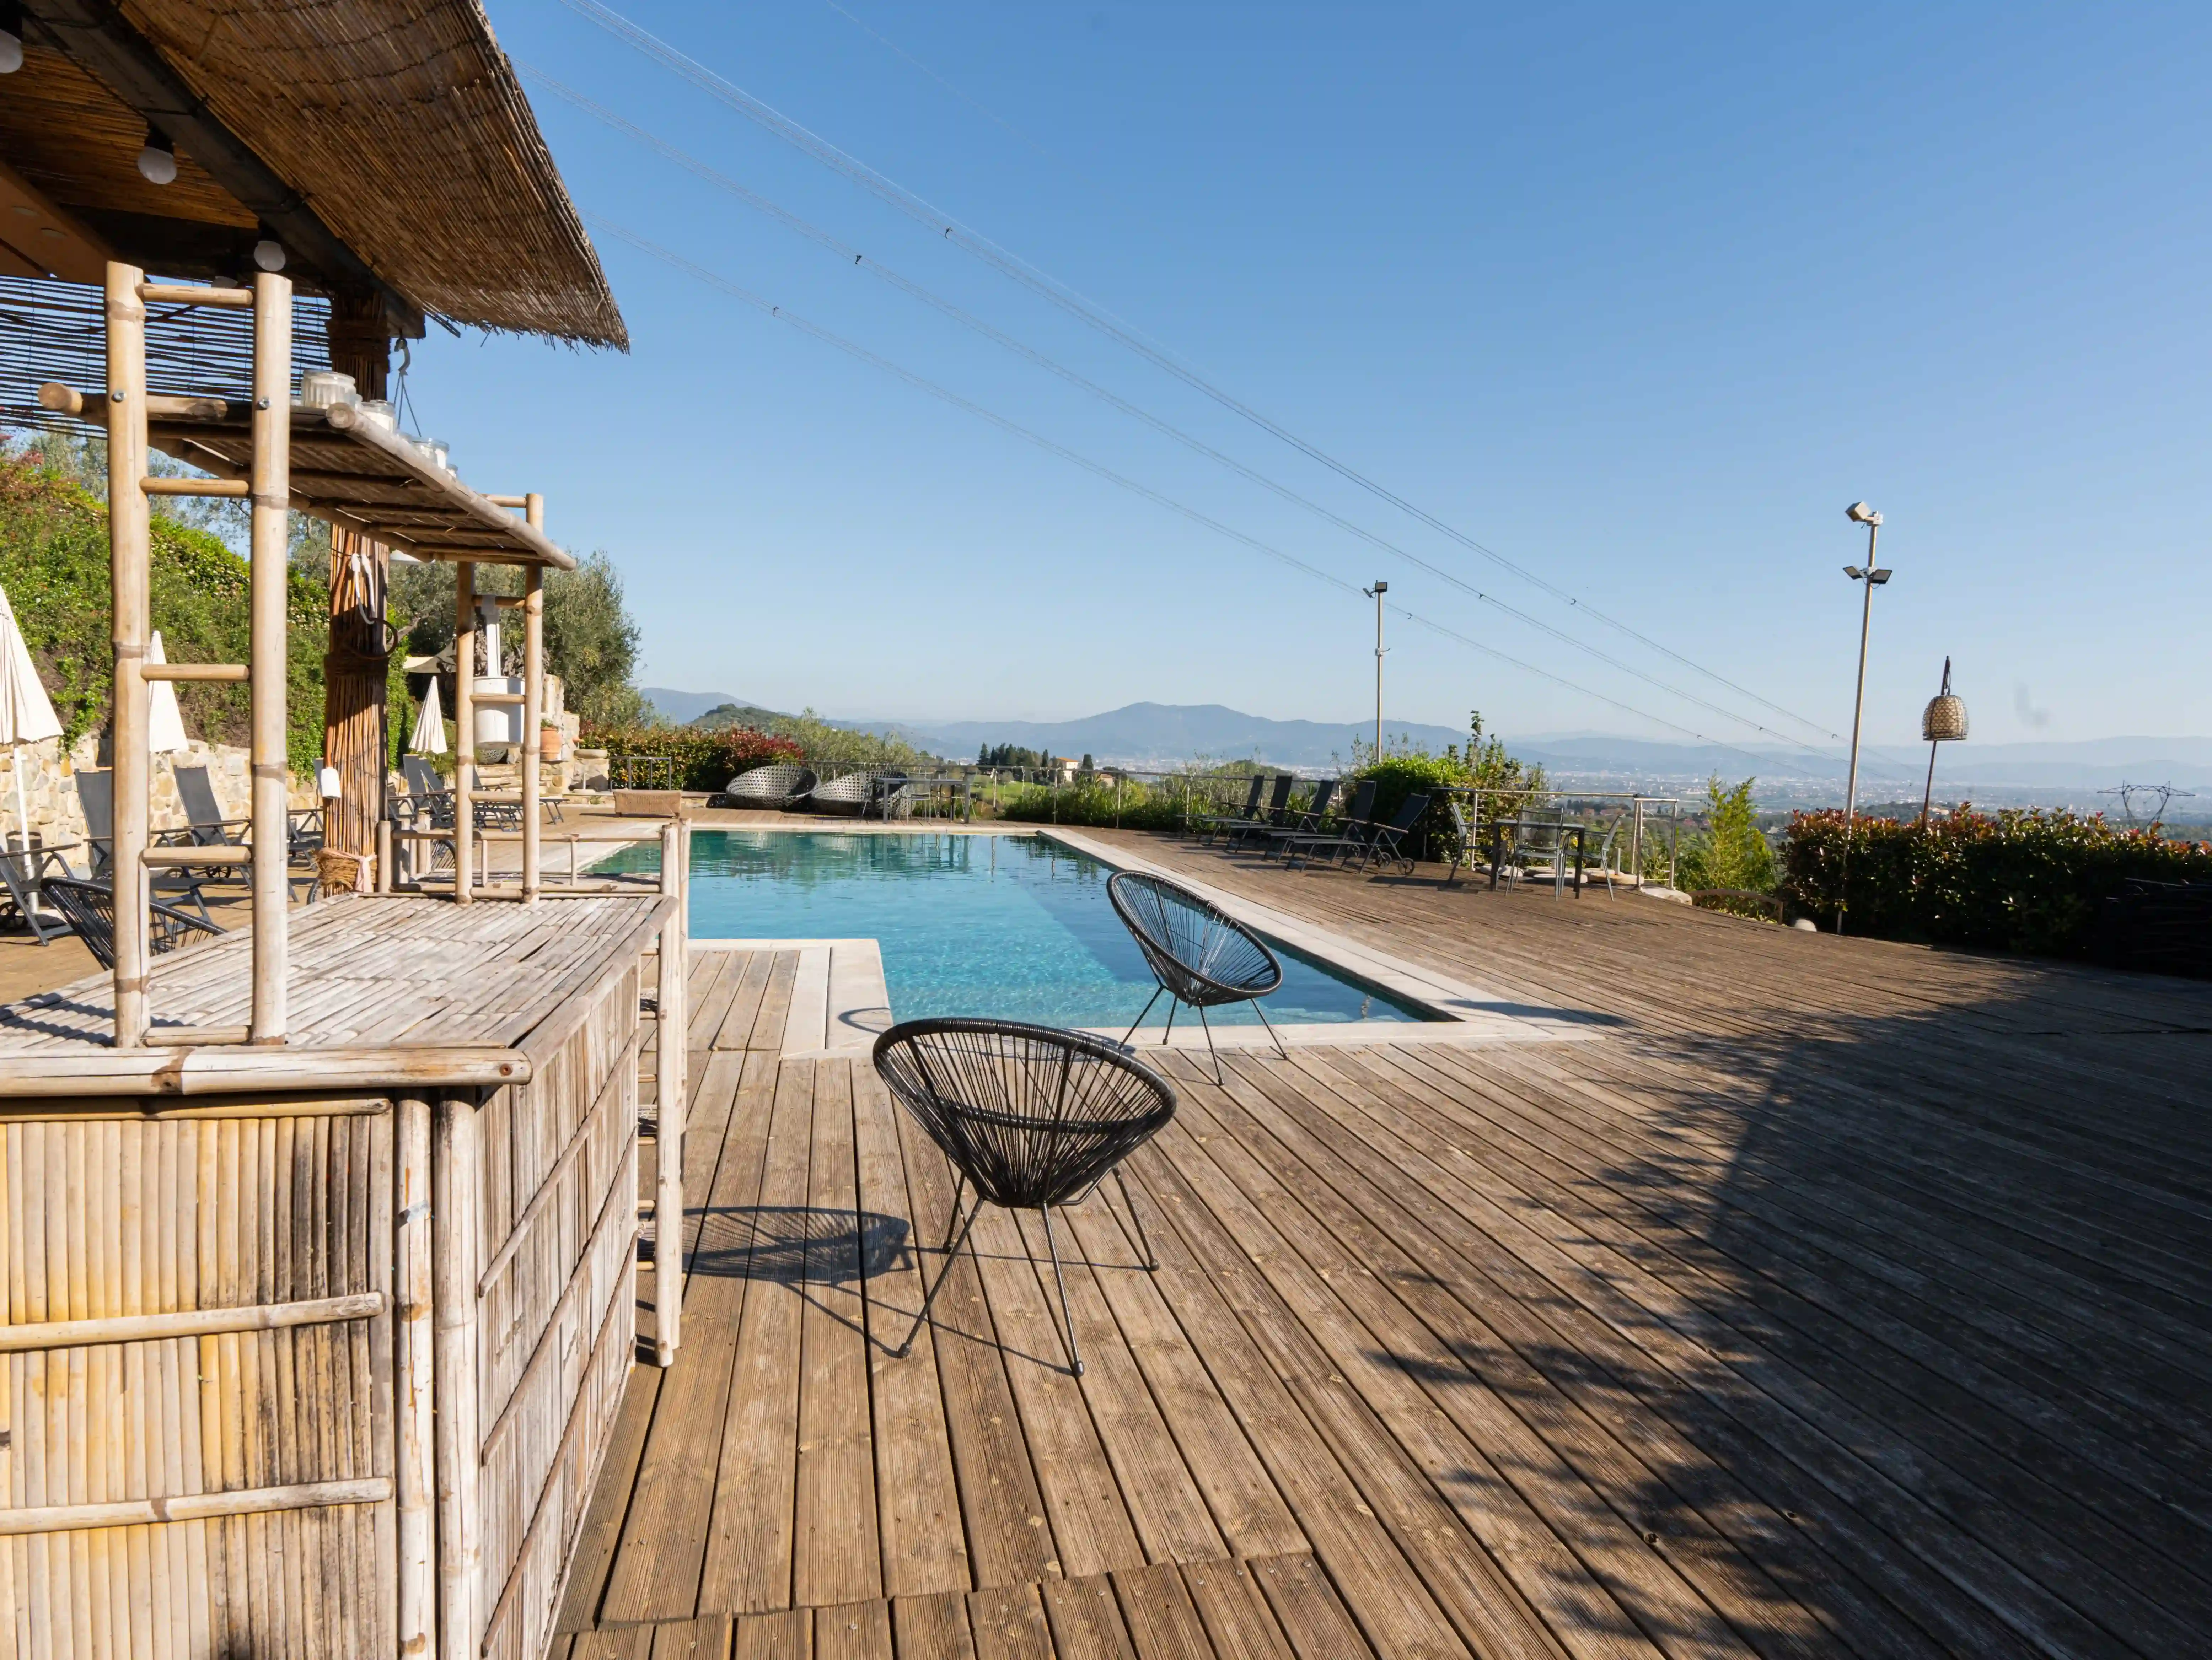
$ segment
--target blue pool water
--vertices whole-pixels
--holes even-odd
[[[1041,836],[699,830],[693,834],[690,925],[694,937],[878,939],[895,1020],[952,1015],[985,1015],[1066,1027],[1127,1027],[1151,997],[1156,982],[1106,897],[1109,867]],[[1266,1003],[1275,1023],[1418,1021],[1421,1014],[1277,945],[1285,982]],[[629,848],[599,867],[608,870],[654,870],[657,845]],[[1249,1003],[1208,1012],[1217,1023],[1256,1024]],[[1168,999],[1161,998],[1147,1024],[1164,1022]]]

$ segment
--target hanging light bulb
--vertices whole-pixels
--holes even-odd
[[[257,267],[265,272],[274,273],[282,271],[286,263],[286,251],[282,243],[274,237],[264,234],[254,245],[252,257]]]
[[[23,29],[22,10],[18,0],[0,0],[0,74],[11,74],[20,70],[23,62],[22,33]]]
[[[178,167],[173,140],[149,125],[146,142],[137,157],[137,169],[143,177],[155,185],[166,185],[176,179]]]

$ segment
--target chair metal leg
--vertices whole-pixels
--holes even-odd
[[[1264,1008],[1258,998],[1251,999],[1253,1006],[1274,1043],[1281,1057],[1286,1061],[1290,1058],[1282,1040],[1265,1013]]]
[[[1158,1266],[1157,1252],[1152,1246],[1139,1213],[1127,1188],[1120,1166],[1116,1165],[1113,1173],[1117,1185],[1137,1233],[1138,1239],[1146,1257],[1145,1267],[1148,1272],[1156,1272]]]
[[[1164,985],[1156,985],[1156,990],[1139,1015],[1125,1034],[1122,1043],[1126,1045],[1156,1003],[1158,998],[1165,989]],[[1172,1020],[1172,1003],[1170,1021],[1170,1026]]]
[[[1171,994],[1170,1011],[1164,1029],[1162,1046],[1166,1046],[1171,1037],[1173,1021],[1178,1007],[1178,1002]]]
[[[967,1179],[963,1172],[957,1186],[952,1213],[948,1227],[949,1242],[936,1283],[927,1290],[923,1304],[905,1340],[892,1352],[895,1358],[904,1358],[910,1354],[912,1343],[927,1318],[937,1294],[942,1290],[958,1253],[980,1213],[985,1201],[980,1191],[964,1224],[961,1224],[960,1209]]]
[[[1198,1004],[1198,1009],[1207,1041],[1209,1056],[1212,1062],[1218,1085],[1225,1085],[1225,1076],[1211,1033],[1210,1024],[1203,1004]]]
[[[1079,1378],[1084,1374],[1084,1366],[1079,1354],[1073,1326],[1072,1313],[1056,1248],[1056,1244],[1050,1218],[1050,1205],[1040,1207],[1061,1306],[1073,1376]]]

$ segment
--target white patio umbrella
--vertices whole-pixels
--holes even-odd
[[[441,709],[437,678],[433,675],[409,744],[410,752],[419,754],[443,754],[447,748],[444,734],[444,718]]]
[[[151,754],[179,753],[190,748],[173,682],[156,680],[152,685],[149,707],[149,742]],[[151,633],[146,662],[155,664],[167,663],[165,649],[159,629]]]
[[[0,742],[11,750],[18,817],[25,845],[29,845],[29,827],[21,754],[19,747],[62,735],[63,729],[52,709],[3,590],[0,591]]]

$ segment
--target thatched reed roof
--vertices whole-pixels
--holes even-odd
[[[335,294],[384,294],[392,312],[414,311],[481,327],[626,348],[624,324],[526,100],[477,0],[325,0],[287,6],[231,0],[27,0],[26,64],[0,87],[0,160],[113,252],[182,276],[232,270],[264,227],[285,244],[295,278]],[[149,122],[176,141],[179,177],[166,187],[140,179],[135,161]]]

